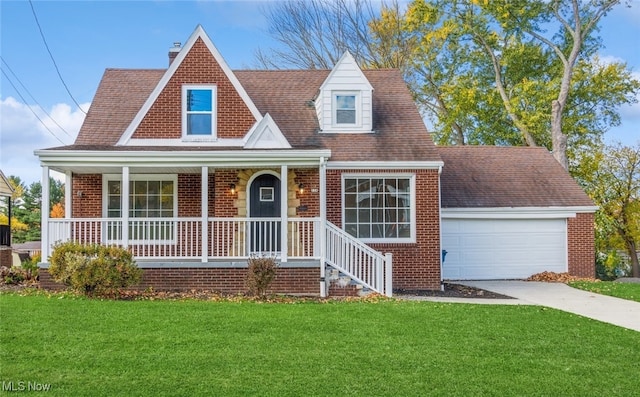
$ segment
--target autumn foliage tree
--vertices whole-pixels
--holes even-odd
[[[583,183],[585,189],[599,207],[597,215],[600,243],[614,249],[618,248],[624,250],[630,259],[633,277],[640,277],[640,267],[638,257],[638,251],[640,243],[640,141],[634,146],[625,146],[618,144],[605,146],[600,150],[596,151],[590,159],[591,165],[595,170]]]
[[[64,218],[65,214],[65,210],[63,204],[59,202],[55,203],[51,209],[50,214],[50,218]]]

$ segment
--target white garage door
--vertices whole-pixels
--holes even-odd
[[[533,274],[545,271],[567,272],[567,252],[566,219],[443,219],[442,228],[442,249],[448,251],[443,266],[443,279],[477,280],[486,279],[515,279],[526,278]]]

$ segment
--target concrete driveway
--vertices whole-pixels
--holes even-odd
[[[530,304],[546,306],[626,328],[640,332],[640,302],[636,302],[618,298],[602,295],[576,289],[562,283],[532,282],[526,281],[498,280],[496,281],[455,281],[455,283],[486,290],[509,296]]]

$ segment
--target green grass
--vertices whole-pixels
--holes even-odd
[[[640,349],[640,333],[543,307],[452,304],[403,301],[275,304],[250,302],[164,301],[103,301],[65,296],[0,294],[0,378],[6,391],[10,382],[34,382],[51,385],[49,396],[178,395],[338,396],[342,395],[411,396],[439,395],[552,396],[596,396],[631,395],[640,389],[637,366]]]
[[[599,281],[595,282],[581,281],[567,283],[572,287],[597,293],[635,301],[640,302],[640,283],[625,283],[609,281]]]

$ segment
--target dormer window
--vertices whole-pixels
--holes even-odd
[[[359,97],[356,93],[351,93],[341,92],[339,93],[334,93],[334,107],[335,111],[334,120],[334,124],[339,125],[346,125],[353,126],[357,125],[358,116],[357,118],[358,107],[357,104]]]
[[[216,139],[216,85],[198,86],[192,86],[188,85],[182,87],[182,135],[184,140],[209,140]]]

